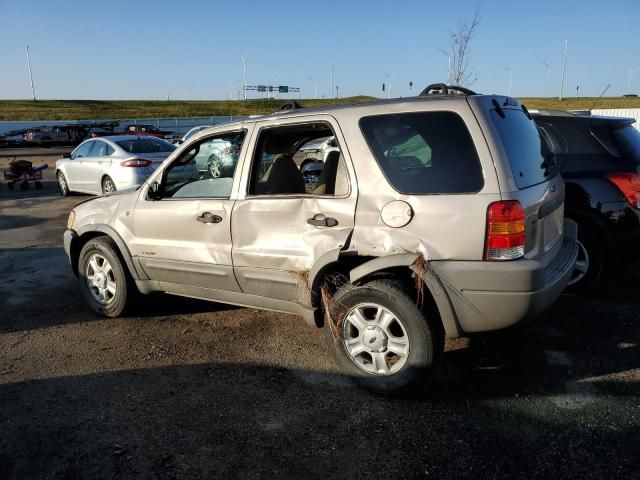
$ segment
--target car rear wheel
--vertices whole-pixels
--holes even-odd
[[[116,191],[116,187],[114,182],[109,176],[105,176],[102,181],[102,190],[103,194],[106,194],[111,193]]]
[[[570,291],[578,292],[587,290],[596,285],[602,276],[605,268],[605,253],[603,241],[594,228],[590,224],[583,222],[578,222],[578,256],[573,274],[569,284]]]
[[[435,320],[426,317],[400,283],[389,280],[375,280],[360,286],[349,285],[337,291],[331,300],[325,316],[325,337],[338,365],[361,386],[377,392],[394,393],[410,390],[420,385],[434,366],[442,351],[443,343]]]
[[[70,192],[66,178],[62,172],[58,172],[57,175],[57,182],[58,186],[61,196],[65,197],[69,195],[72,192]]]
[[[116,317],[122,314],[131,298],[135,288],[133,281],[122,260],[113,241],[107,237],[98,237],[88,241],[83,247],[79,255],[78,270],[83,295],[92,310],[107,317]]]

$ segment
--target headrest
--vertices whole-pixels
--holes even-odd
[[[293,146],[290,138],[286,136],[280,135],[269,135],[266,139],[264,146],[264,151],[268,154],[274,155],[277,154],[292,154]]]

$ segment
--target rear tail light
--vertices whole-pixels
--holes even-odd
[[[640,174],[624,172],[607,173],[606,178],[615,185],[622,193],[631,205],[636,208],[640,208]]]
[[[484,259],[490,261],[502,261],[518,259],[524,255],[525,242],[526,238],[525,231],[525,213],[522,207],[518,201],[499,201],[491,204],[488,209],[487,214],[487,221]]]
[[[143,159],[137,158],[132,158],[134,159],[129,159],[122,162],[121,163],[120,165],[124,167],[147,167],[151,165],[152,161],[150,160]]]

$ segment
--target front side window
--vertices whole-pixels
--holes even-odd
[[[94,141],[89,141],[80,145],[73,153],[71,157],[73,159],[77,158],[88,157],[94,143]]]
[[[473,193],[480,191],[485,183],[479,158],[469,131],[460,116],[451,112],[417,112],[364,117],[359,121],[362,131],[378,163],[391,185],[398,191],[405,194],[450,194]]]
[[[253,158],[249,188],[249,195],[330,195],[343,196],[349,193],[348,173],[343,155],[330,126],[324,123],[308,123],[310,124],[293,125],[262,129]]]
[[[164,173],[160,190],[163,198],[230,198],[233,180],[245,135],[245,131],[240,131],[207,138],[193,145],[185,152],[168,166]]]

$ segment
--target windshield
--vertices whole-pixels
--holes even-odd
[[[150,138],[146,138],[142,139],[136,139],[119,141],[117,144],[126,151],[130,153],[166,153],[171,152],[176,148],[173,145],[160,139]]]
[[[500,136],[507,155],[515,181],[520,190],[543,182],[553,177],[556,172],[555,159],[547,143],[541,138],[540,134],[533,121],[520,109],[501,109],[502,115],[495,110],[491,110],[491,116]]]

